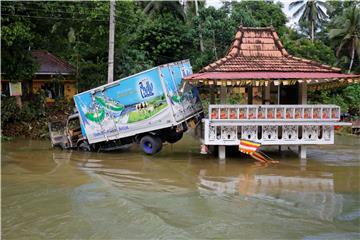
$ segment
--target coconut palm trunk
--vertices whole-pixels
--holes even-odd
[[[349,68],[348,73],[350,73],[352,68],[353,63],[355,54],[355,38],[353,38],[352,43],[351,58]]]
[[[314,39],[314,20],[312,20],[311,23],[311,40],[313,43]]]

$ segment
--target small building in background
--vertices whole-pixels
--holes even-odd
[[[47,102],[52,102],[56,99],[60,99],[63,98],[67,100],[71,100],[73,96],[77,93],[77,81],[75,77],[76,73],[75,67],[60,58],[49,52],[45,50],[37,50],[30,52],[38,65],[38,69],[35,73],[33,78],[30,82],[22,83],[22,90],[23,94],[36,93],[42,90],[44,91],[47,97]],[[9,82],[4,75],[5,79],[1,79],[1,90],[2,94],[9,95]]]

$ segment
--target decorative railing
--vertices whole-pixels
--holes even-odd
[[[210,120],[248,120],[252,121],[261,120],[291,120],[295,121],[299,120],[302,121],[325,120],[336,121],[340,120],[340,107],[333,105],[210,105],[209,110]]]
[[[334,144],[334,125],[348,125],[344,123],[339,123],[340,117],[340,107],[333,105],[209,105],[209,119],[203,119],[203,140],[206,145],[238,145],[240,139],[246,139],[262,143],[264,145],[293,145],[316,144]]]

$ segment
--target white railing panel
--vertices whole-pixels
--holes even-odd
[[[264,145],[295,145],[318,144],[334,144],[334,125],[350,125],[346,123],[339,122],[340,118],[340,107],[333,105],[209,105],[209,119],[203,119],[204,129],[204,143],[208,145],[238,145],[240,139],[245,139],[258,142]]]
[[[252,120],[256,121],[263,120],[285,120],[289,121],[300,120],[304,121],[321,120],[329,121],[340,120],[340,107],[333,105],[209,105],[209,119],[212,121],[237,120]]]

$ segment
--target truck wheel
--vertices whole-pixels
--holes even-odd
[[[172,131],[168,133],[168,135],[167,133],[165,137],[166,141],[172,144],[175,143],[180,140],[183,136],[183,132],[177,133],[176,131]]]
[[[89,152],[91,151],[90,146],[90,145],[84,142],[82,142],[78,147],[78,149],[82,151]]]
[[[150,135],[145,135],[147,136],[142,137],[140,141],[140,145],[142,149],[146,154],[151,155],[155,154],[161,150],[162,148],[162,141],[159,137]]]

